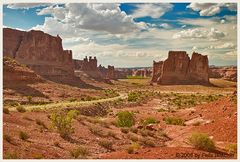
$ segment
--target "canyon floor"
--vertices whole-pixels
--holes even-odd
[[[237,155],[235,151],[237,140],[237,111],[236,82],[232,82],[218,79],[211,79],[212,86],[188,85],[176,85],[172,86],[154,85],[149,84],[151,78],[139,79],[132,79],[112,80],[110,84],[89,79],[88,77],[83,77],[80,81],[88,83],[89,87],[76,87],[42,79],[32,82],[19,82],[15,79],[4,83],[3,143],[3,158],[8,159],[71,159],[75,158],[82,159],[227,159],[236,159]],[[204,133],[213,141],[215,145],[214,149],[210,150],[199,148],[191,143],[189,140],[193,133]],[[121,112],[128,112],[133,116],[133,121],[130,126],[126,123],[119,123]],[[30,77],[31,70],[25,73]]]

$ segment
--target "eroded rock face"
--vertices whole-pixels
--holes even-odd
[[[4,28],[3,30],[4,36],[3,55],[12,57],[20,63],[28,66],[38,74],[44,76],[72,76],[74,75],[72,59],[72,51],[68,50],[63,50],[62,44],[62,40],[59,36],[55,37],[45,33],[41,31],[36,31],[32,30],[28,32],[15,30],[14,29]]]
[[[193,52],[191,60],[188,55],[185,51],[170,51],[169,50],[168,57],[165,61],[161,62],[154,62],[153,65],[153,73],[152,82],[156,82],[159,84],[209,84],[209,78],[208,73],[209,69],[208,60],[207,56],[204,56],[200,54]]]
[[[209,70],[208,57],[197,53],[193,52],[191,60],[189,65],[188,76],[191,82],[194,82],[209,83],[209,76],[208,72]]]
[[[153,69],[151,82],[157,82],[159,77],[161,76],[162,71],[163,61],[158,61],[160,62],[153,61]]]
[[[236,82],[237,80],[237,67],[217,67],[213,66],[215,67],[210,67],[209,70],[209,77],[212,78],[220,78],[222,79]]]
[[[107,78],[110,79],[116,79],[115,74],[115,70],[114,66],[112,66],[108,65],[107,74]]]

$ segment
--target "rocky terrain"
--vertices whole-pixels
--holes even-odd
[[[38,31],[25,32],[6,28],[3,32],[4,36],[3,53],[4,57],[3,63],[3,159],[237,159],[237,84],[233,78],[237,72],[232,69],[221,69],[209,67],[207,57],[193,52],[191,60],[185,51],[170,51],[166,60],[153,63],[153,67],[143,68],[116,68],[110,64],[107,68],[98,64],[97,57],[87,57],[82,60],[73,60],[71,51],[62,49],[62,39],[58,36],[54,36]]]

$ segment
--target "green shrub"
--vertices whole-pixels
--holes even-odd
[[[86,158],[89,154],[88,150],[84,147],[80,146],[76,149],[74,149],[70,151],[71,156],[75,158],[76,159],[80,157],[81,158]]]
[[[68,111],[67,115],[72,118],[75,119],[79,116],[77,115],[80,115],[80,112],[77,110],[72,110]]]
[[[19,138],[23,140],[25,140],[29,139],[29,135],[25,132],[21,131],[19,133]]]
[[[149,125],[147,124],[152,124],[157,123],[157,120],[155,118],[151,117],[147,118],[146,119],[141,121],[141,122],[143,125],[144,126]]]
[[[184,126],[185,124],[185,120],[182,119],[177,117],[167,117],[165,118],[164,119],[165,123],[168,124],[175,125],[179,125]]]
[[[3,108],[3,113],[8,114],[10,114],[10,112],[8,108]]]
[[[128,99],[126,99],[130,102],[137,102],[139,100],[140,96],[140,94],[136,92],[132,92],[128,93]]]
[[[18,112],[24,113],[25,111],[26,113],[26,110],[23,106],[19,105],[20,106],[16,106],[18,107],[16,108]]]
[[[50,118],[51,121],[53,126],[56,127],[61,137],[65,139],[68,138],[69,138],[70,134],[71,134],[75,131],[74,130],[72,127],[72,122],[73,116],[62,112],[58,113],[53,113]]]
[[[113,144],[111,141],[106,140],[102,140],[98,142],[99,145],[109,150],[113,150],[113,146],[112,148]]]
[[[212,151],[215,150],[215,145],[213,141],[209,138],[207,134],[201,133],[193,133],[189,139],[189,141],[195,148],[208,151]]]
[[[135,123],[134,114],[128,111],[121,111],[123,112],[119,112],[117,115],[118,119],[117,120],[117,125],[120,127],[130,127],[134,125]]]
[[[4,134],[3,137],[4,140],[10,143],[12,142],[12,139],[10,135]]]

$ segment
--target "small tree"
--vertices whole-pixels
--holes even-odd
[[[58,113],[53,113],[50,118],[52,122],[52,125],[57,128],[58,131],[61,137],[65,139],[70,137],[68,136],[75,131],[74,130],[72,127],[72,123],[73,115],[64,113],[62,112]]]

